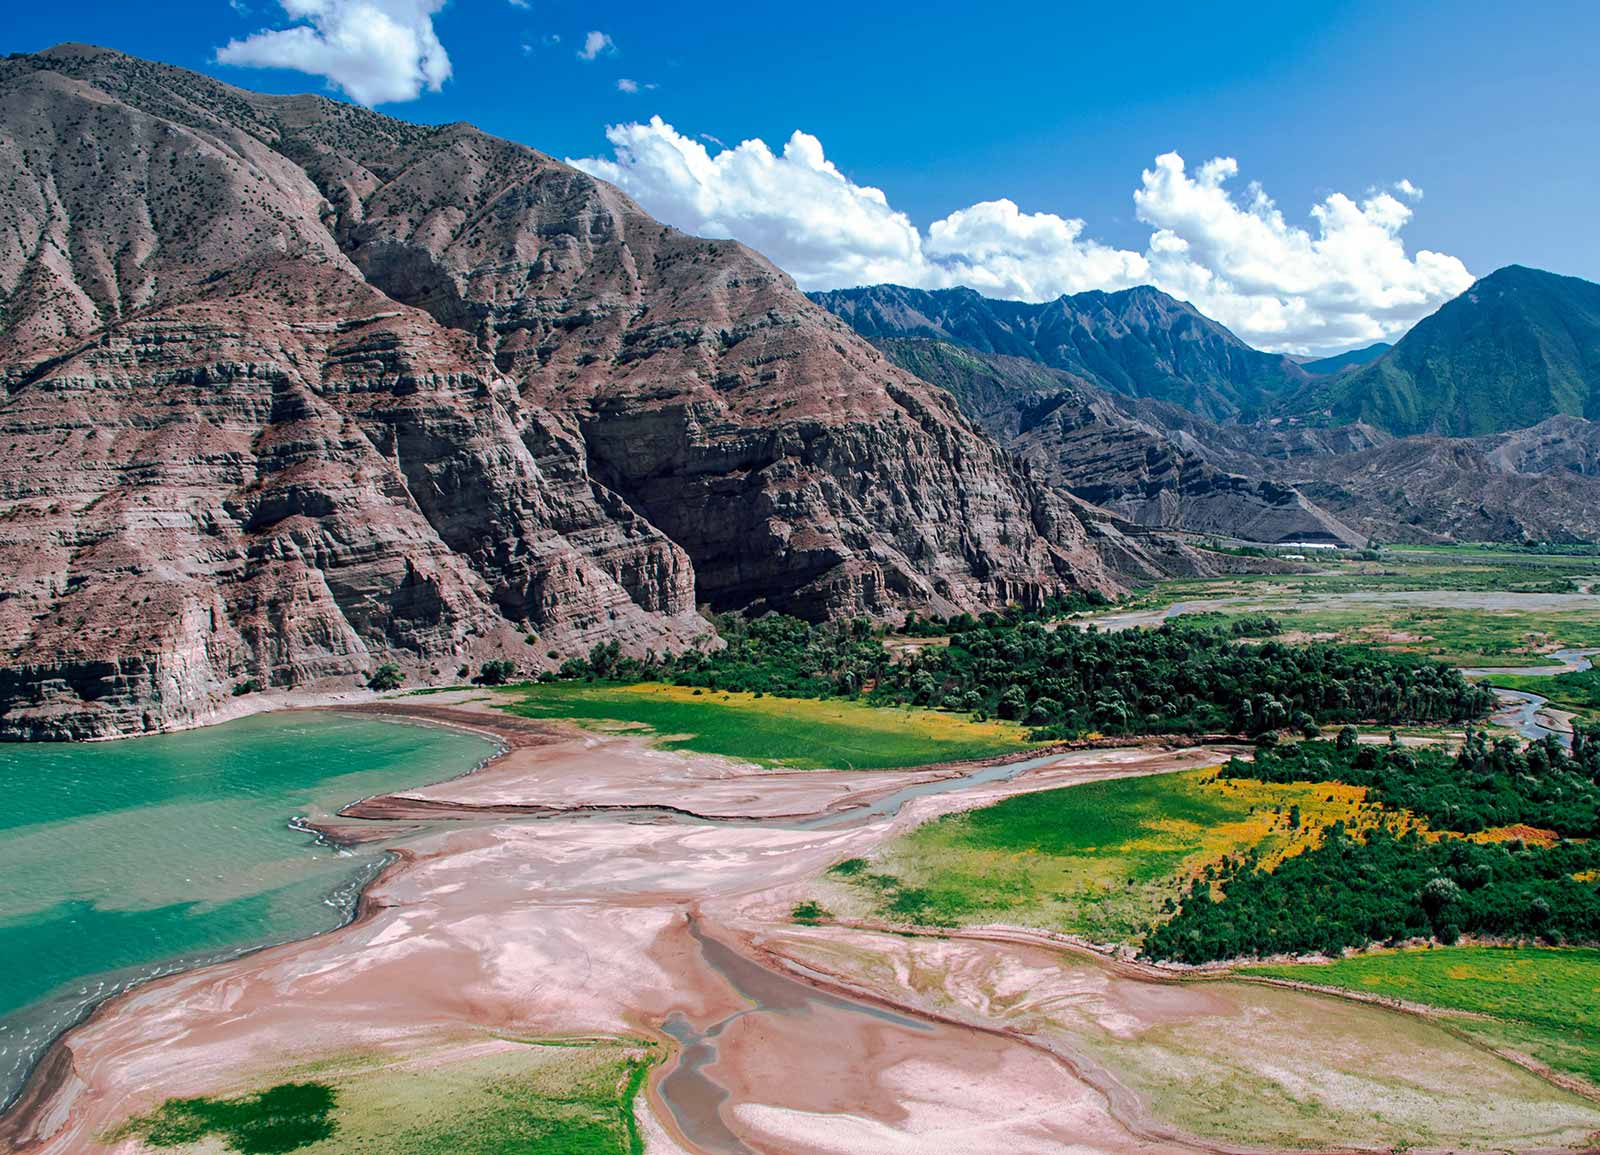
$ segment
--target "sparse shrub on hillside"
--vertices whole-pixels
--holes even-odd
[[[368,682],[369,688],[380,691],[385,691],[397,689],[403,685],[405,678],[404,674],[399,665],[393,662],[387,662],[379,666],[371,675]]]

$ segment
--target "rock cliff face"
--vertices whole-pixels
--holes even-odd
[[[1081,587],[1114,590],[1116,575],[1193,561],[1037,484],[963,417],[950,397],[892,365],[757,255],[733,243],[695,239],[658,224],[618,191],[536,152],[457,125],[423,128],[315,97],[265,97],[100,49],[70,46],[0,61],[0,162],[14,178],[0,220],[0,704],[0,736],[67,737],[171,728],[210,717],[235,689],[346,686],[388,660],[419,676],[503,654],[529,668],[611,638],[636,651],[706,642],[697,604],[823,614],[972,609]]]
[[[1526,429],[1471,439],[1424,436],[1403,438],[1360,452],[1301,462],[1302,484],[1322,503],[1352,519],[1368,533],[1387,541],[1426,542],[1445,541],[1600,542],[1600,426],[1577,417],[1557,417]]]
[[[1144,527],[1268,542],[1310,542],[1360,545],[1362,535],[1309,500],[1295,488],[1260,475],[1244,476],[1216,467],[1182,439],[1119,408],[1117,401],[1134,408],[1131,398],[1114,398],[1086,381],[1028,360],[981,352],[930,339],[894,338],[882,341],[883,350],[901,366],[950,390],[974,418],[1030,466],[1034,477]]]

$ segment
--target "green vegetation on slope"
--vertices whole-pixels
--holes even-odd
[[[1380,360],[1343,376],[1320,380],[1289,403],[1305,413],[1329,409],[1336,422],[1365,421],[1399,435],[1433,432],[1453,436],[1473,436],[1532,426],[1556,414],[1595,417],[1600,403],[1600,284],[1515,265],[1494,272],[1417,324]]]
[[[1332,987],[1492,1017],[1493,1024],[1464,1017],[1453,1020],[1455,1026],[1495,1044],[1513,1046],[1558,1069],[1574,1073],[1600,1085],[1600,950],[1581,948],[1545,948],[1460,946],[1373,952],[1317,965],[1302,964],[1253,967],[1244,972]]]
[[[320,1063],[300,1073],[315,1075],[316,1081],[285,1083],[262,1093],[231,1098],[170,1099],[154,1112],[130,1119],[111,1139],[136,1138],[150,1148],[215,1151],[214,1141],[241,1155],[513,1155],[531,1151],[579,1155],[643,1155],[643,1142],[634,1118],[634,1102],[650,1066],[649,1044],[605,1041],[528,1043],[500,1040],[429,1049],[402,1061],[372,1053],[351,1054]]]
[[[662,746],[727,756],[770,766],[803,769],[887,769],[994,756],[1028,749],[1027,731],[1016,723],[974,720],[957,715],[913,708],[881,709],[846,699],[800,699],[649,683],[629,684],[558,682],[520,687],[520,698],[503,708],[523,716],[577,719],[596,723],[639,724],[656,731]]]

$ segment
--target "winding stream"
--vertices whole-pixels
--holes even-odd
[[[1548,710],[1549,699],[1533,692],[1495,686],[1493,690],[1503,705],[1492,717],[1496,723],[1514,729],[1527,741],[1541,741],[1553,735],[1563,747],[1571,749],[1572,735],[1570,727],[1550,724],[1557,721]],[[1592,659],[1600,653],[1600,649],[1563,649],[1551,652],[1552,664],[1533,667],[1484,667],[1464,668],[1461,673],[1472,678],[1492,677],[1496,675],[1551,676],[1586,670],[1593,667]]]

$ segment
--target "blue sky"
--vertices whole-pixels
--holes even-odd
[[[740,237],[765,250],[810,287],[881,273],[926,284],[969,283],[996,295],[1049,296],[1058,291],[1155,279],[1266,346],[1326,350],[1397,332],[1459,289],[1461,279],[1515,261],[1600,280],[1600,235],[1590,224],[1600,182],[1600,88],[1592,64],[1600,4],[955,4],[584,4],[528,0],[178,0],[155,8],[108,0],[12,8],[0,33],[0,49],[21,52],[78,39],[193,68],[257,90],[353,93],[391,114],[430,123],[462,119],[564,158],[586,159],[672,223]],[[718,153],[712,141],[764,140],[779,165],[775,187],[730,162],[700,178],[669,171],[689,140]],[[796,129],[811,135],[835,173],[801,205],[783,205],[784,144]],[[359,25],[375,7],[403,31],[435,36],[438,46],[408,86],[394,61],[339,57],[400,49]],[[873,212],[859,190],[882,189],[889,214],[905,214],[914,237],[885,217],[842,239],[814,210],[837,202],[841,214]],[[1378,192],[1386,199],[1316,252],[1327,232],[1310,211],[1338,193],[1365,212]],[[1280,236],[1240,240],[1260,212],[1249,184],[1258,181],[1281,214]],[[619,158],[606,126],[647,123],[653,115],[672,127],[632,137],[633,155]],[[218,50],[233,40],[251,44],[230,59],[294,60],[309,71],[218,64]],[[1260,265],[1296,264],[1295,276],[1264,285]],[[246,41],[254,33],[298,28],[295,40]],[[1147,169],[1165,181],[1135,206]],[[809,170],[820,157],[802,149],[786,160]],[[1233,158],[1236,170],[1199,171],[1214,157]],[[1186,167],[1162,170],[1155,158],[1175,151]],[[966,211],[1009,200],[1016,213]],[[1457,262],[1418,266],[1419,250]],[[1403,179],[1424,196],[1395,191]]]

